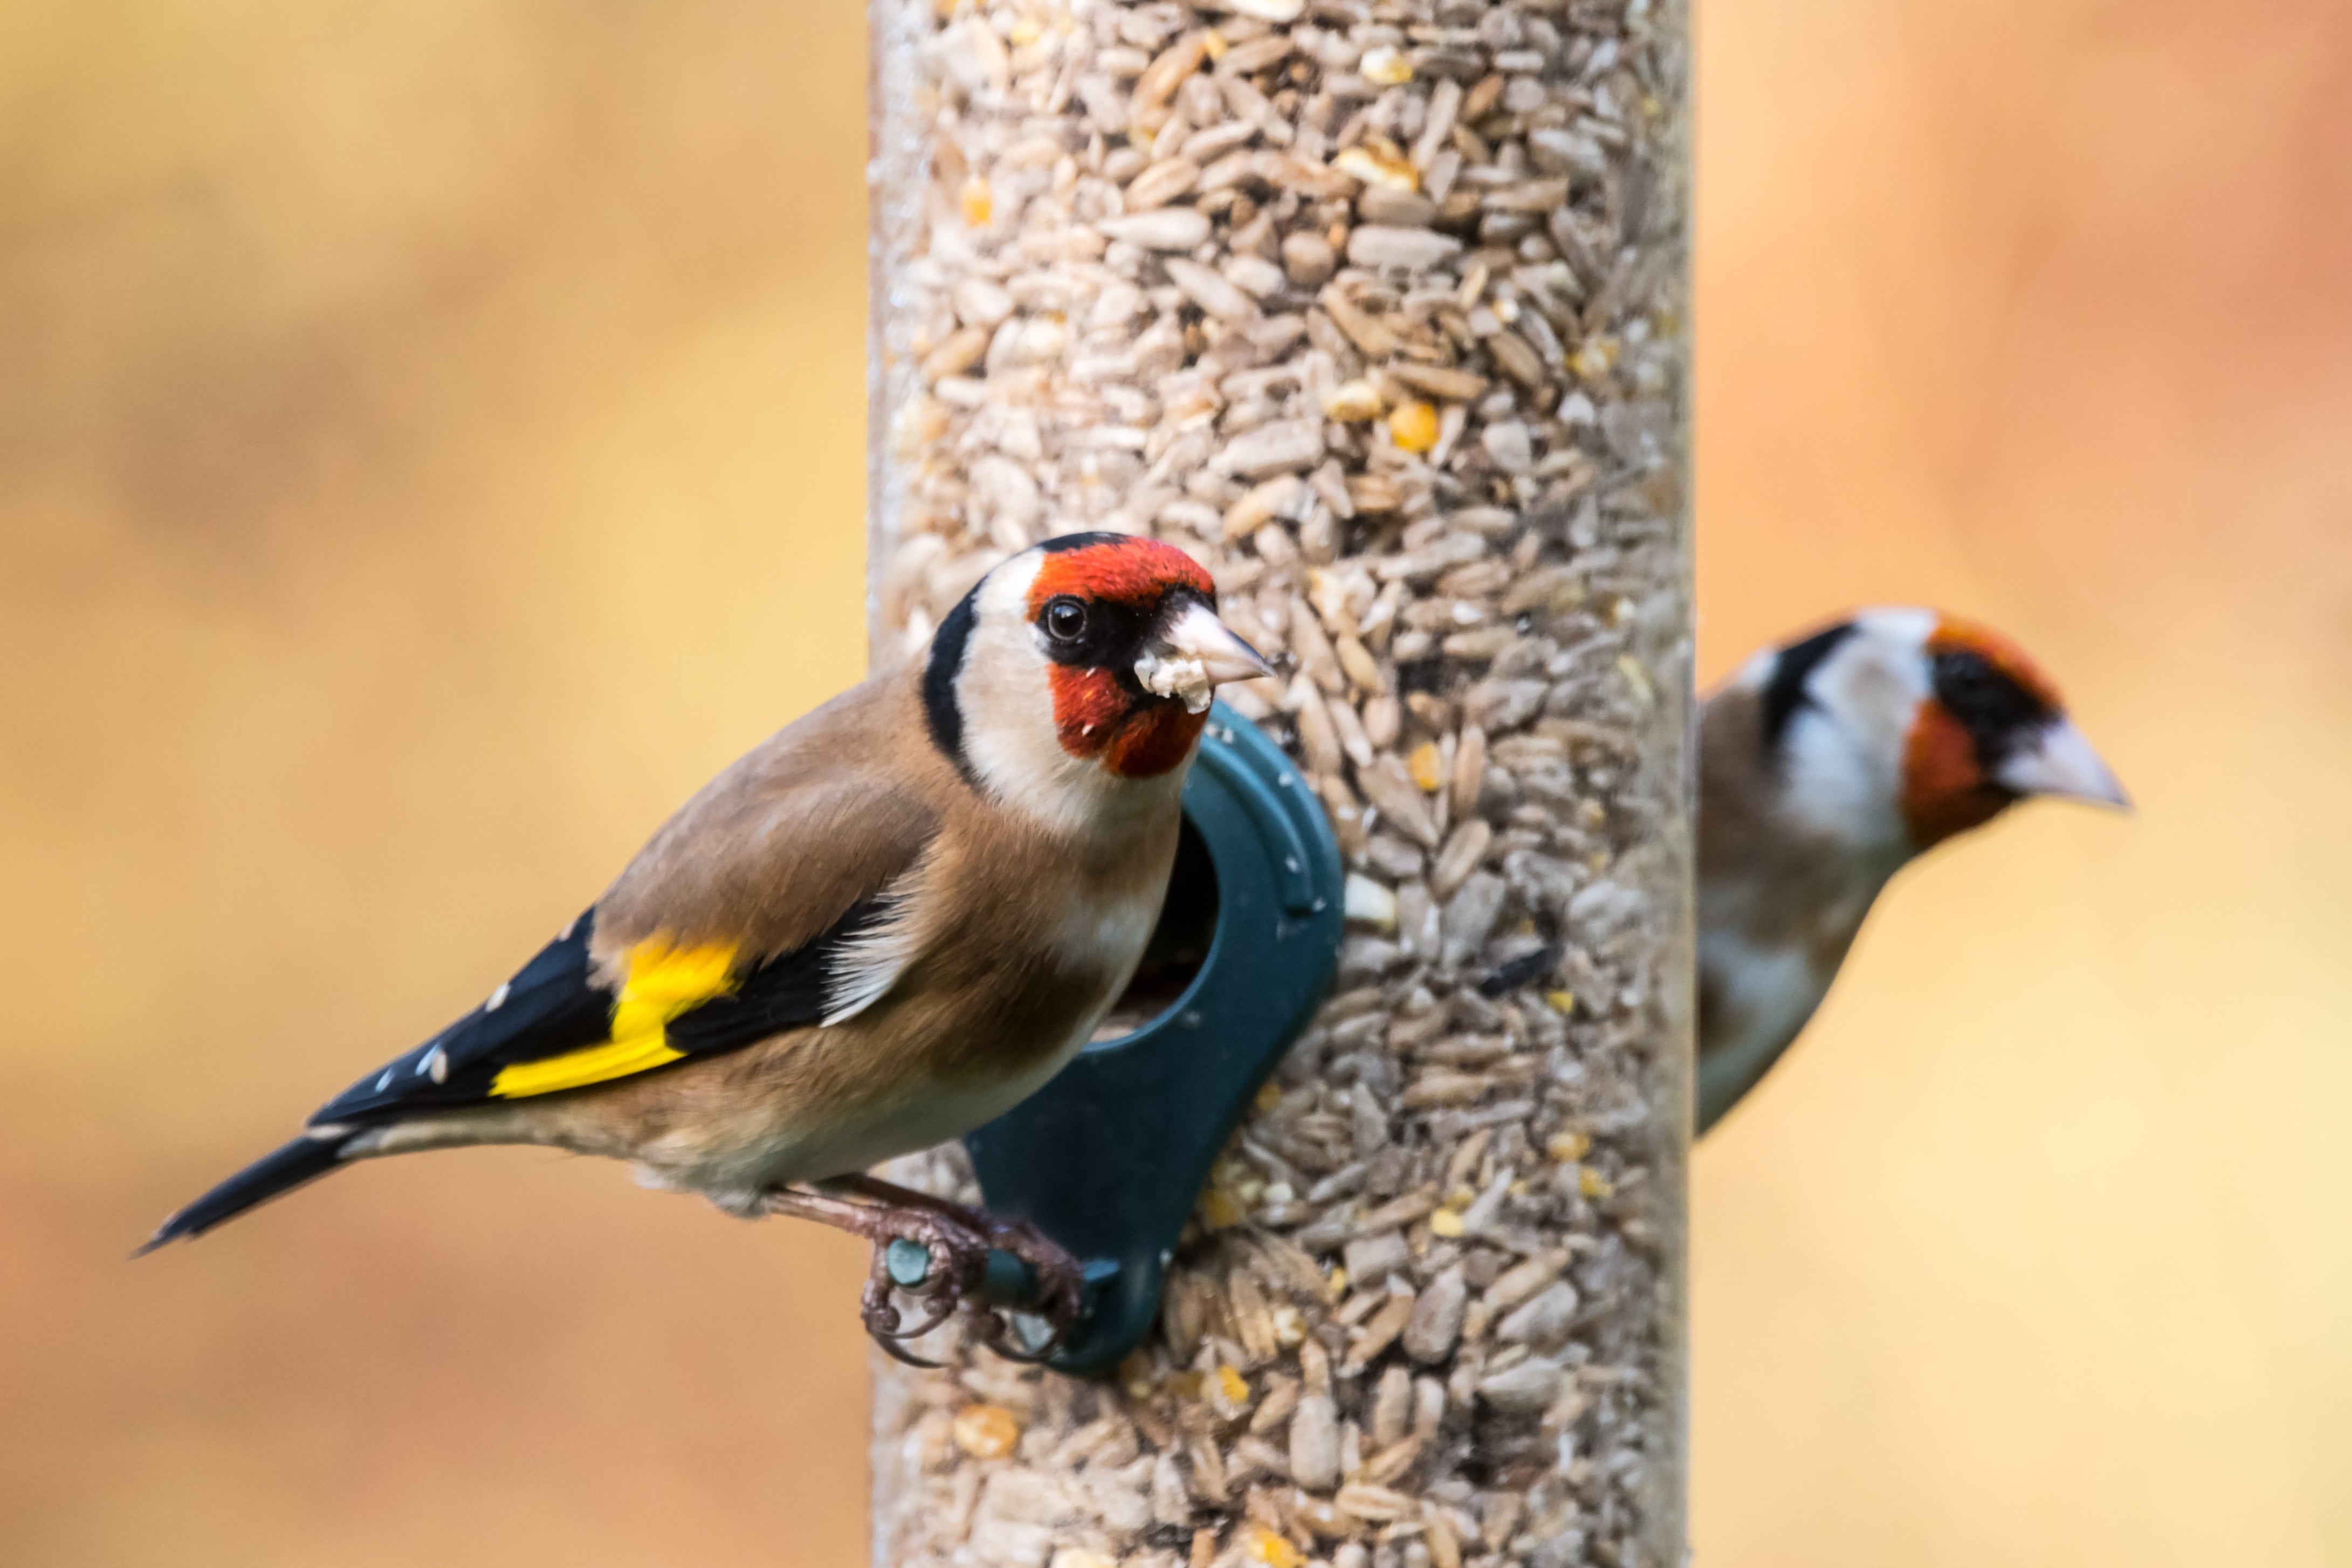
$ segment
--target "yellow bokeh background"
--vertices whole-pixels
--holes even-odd
[[[17,0],[0,31],[0,1563],[50,1565],[678,1563],[847,1568],[864,1551],[863,1379],[853,1244],[635,1190],[615,1167],[497,1151],[373,1166],[134,1268],[122,1256],[166,1209],[286,1133],[315,1101],[461,1011],[586,901],[654,824],[709,772],[862,668],[864,21],[841,4]],[[2338,1005],[2352,909],[2352,16],[2336,0],[1708,0],[1702,12],[1698,302],[1703,665],[1854,602],[1925,599],[1993,619],[2041,653],[2140,801],[2133,820],[2036,806],[1903,878],[1804,1046],[1695,1162],[1695,1538],[1702,1563],[1834,1568],[2352,1562],[2352,1047]]]

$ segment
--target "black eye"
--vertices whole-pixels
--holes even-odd
[[[1966,706],[1988,697],[1993,689],[1993,673],[1980,657],[1967,652],[1947,657],[1937,672],[1937,686]]]
[[[1088,628],[1088,616],[1085,605],[1078,600],[1066,596],[1055,598],[1046,605],[1041,621],[1048,636],[1058,642],[1074,643],[1084,637]]]
[[[2018,730],[2048,718],[2049,710],[2044,703],[1980,655],[1969,650],[1947,650],[1934,658],[1933,684],[1937,698],[1989,752],[2007,743]]]

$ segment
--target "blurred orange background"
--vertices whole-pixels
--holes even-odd
[[[283,1135],[317,1100],[449,1018],[590,899],[640,838],[709,772],[861,670],[864,20],[840,4],[24,0],[0,10],[0,823],[9,995],[0,1041],[0,1562],[44,1565],[673,1563],[845,1568],[863,1558],[865,1429],[854,1245],[635,1191],[618,1169],[499,1151],[375,1166],[134,1268],[121,1257],[167,1209]],[[2352,900],[2352,14],[2333,0],[1709,0],[1701,16],[1698,447],[1704,667],[1854,602],[1925,599],[1992,618],[2042,654],[2141,803],[2131,821],[2039,806],[1904,878],[1807,1042],[1695,1162],[1695,1536],[1701,1562],[1758,1565],[2346,1563],[2352,1545],[2352,1045],[2338,1013]]]

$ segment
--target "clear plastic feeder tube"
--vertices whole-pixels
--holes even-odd
[[[1223,615],[1284,669],[1229,700],[1286,749],[1326,805],[1348,861],[1349,934],[1333,994],[1220,1160],[1172,1271],[1159,1332],[1107,1383],[1067,1380],[934,1335],[943,1372],[877,1371],[875,1562],[1077,1568],[1318,1563],[1339,1568],[1679,1564],[1684,1552],[1685,1193],[1692,987],[1686,342],[1687,37],[1680,6],[1591,0],[1232,0],[1200,6],[1103,0],[874,0],[871,630],[877,662],[908,658],[982,571],[1013,549],[1080,529],[1153,533],[1196,554],[1216,576]],[[970,1178],[951,1150],[902,1172],[949,1188]]]

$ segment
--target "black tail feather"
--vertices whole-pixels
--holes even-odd
[[[249,1209],[327,1173],[340,1163],[342,1152],[354,1134],[340,1129],[322,1136],[316,1133],[298,1138],[233,1175],[170,1216],[132,1257],[143,1256],[170,1242],[199,1235]]]

